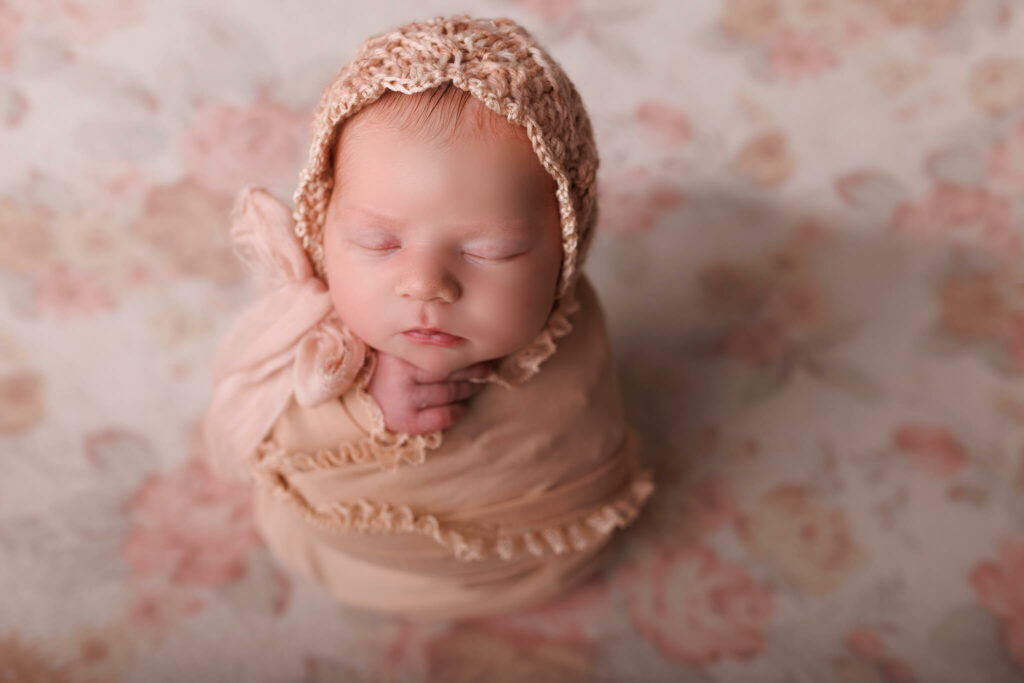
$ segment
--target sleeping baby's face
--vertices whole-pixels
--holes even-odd
[[[507,134],[481,131],[469,125],[478,116],[496,116],[475,100],[469,100],[452,141],[433,140],[418,130],[407,130],[374,118],[372,107],[344,126],[338,144],[335,183],[324,226],[325,267],[332,299],[340,318],[367,344],[441,376],[475,363],[508,355],[532,341],[545,324],[553,305],[562,252],[555,182],[542,167],[525,135],[510,123],[497,119]]]

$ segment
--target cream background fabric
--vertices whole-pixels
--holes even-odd
[[[337,2],[282,3],[101,0],[85,3],[15,0],[0,4],[0,459],[0,660],[29,680],[466,680],[476,672],[492,680],[707,681],[1015,681],[1022,675],[1024,533],[1021,240],[1024,131],[1024,12],[1015,0],[479,1],[475,13],[508,14],[530,28],[573,77],[592,116],[600,150],[601,223],[586,269],[605,307],[627,412],[644,440],[643,459],[654,466],[660,491],[599,579],[550,609],[463,625],[417,625],[338,609],[314,585],[279,574],[256,536],[248,493],[216,483],[199,463],[195,423],[209,400],[212,344],[252,295],[227,247],[227,216],[238,188],[258,183],[287,198],[306,151],[307,125],[320,88],[363,37],[410,18],[465,9],[456,1],[388,2],[368,10]]]

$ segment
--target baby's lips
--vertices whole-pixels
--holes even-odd
[[[463,344],[467,339],[438,330],[430,329],[415,328],[415,329],[406,330],[403,334],[406,338],[416,343],[447,348],[454,348]]]

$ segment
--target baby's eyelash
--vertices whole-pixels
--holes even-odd
[[[470,252],[462,251],[463,256],[467,257],[473,260],[496,263],[507,261],[519,255],[519,253],[496,257],[491,257],[475,254]]]
[[[366,241],[356,241],[350,240],[351,244],[365,250],[377,252],[382,252],[391,251],[398,248],[400,246],[397,242],[391,241],[380,242]]]

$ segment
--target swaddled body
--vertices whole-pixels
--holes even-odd
[[[204,424],[209,451],[219,464],[245,464],[257,482],[257,524],[282,562],[317,579],[343,602],[377,610],[423,616],[470,616],[504,612],[548,599],[590,575],[615,528],[628,525],[653,487],[636,459],[636,440],[624,422],[601,313],[593,292],[577,269],[595,220],[593,188],[597,162],[588,121],[571,82],[537,50],[526,32],[506,20],[484,22],[459,17],[419,23],[369,41],[327,89],[317,115],[311,157],[296,195],[295,221],[278,201],[259,191],[244,193],[237,207],[233,235],[241,253],[273,286],[226,335],[216,359],[217,388]],[[493,361],[488,382],[449,429],[411,435],[390,430],[403,401],[373,388],[391,357],[441,378]],[[442,144],[373,115],[384,88],[407,93],[430,92],[446,82],[473,96],[466,121]]]
[[[554,597],[593,573],[614,529],[631,522],[651,487],[636,461],[636,440],[623,421],[600,313],[590,288],[581,282],[581,309],[573,318],[573,331],[559,342],[559,351],[532,380],[511,388],[491,385],[473,399],[465,416],[444,434],[439,446],[429,441],[421,452],[411,443],[394,447],[372,440],[378,415],[358,383],[340,399],[308,409],[291,402],[258,452],[257,522],[270,547],[291,567],[316,578],[344,603],[379,610],[425,616],[472,616],[505,612]]]

